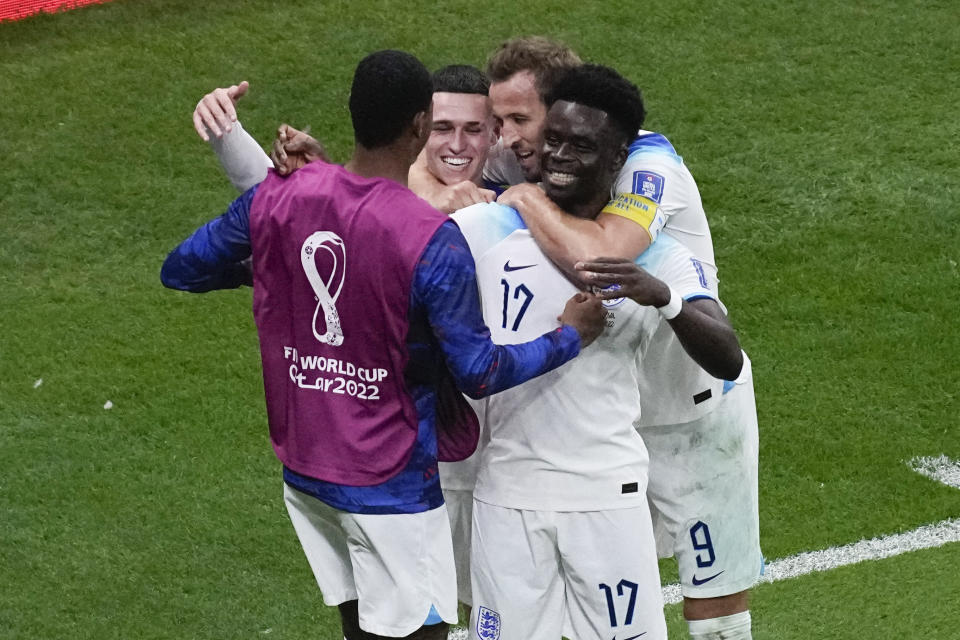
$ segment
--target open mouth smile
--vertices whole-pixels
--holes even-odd
[[[516,151],[515,154],[518,160],[522,162],[529,159],[534,155],[534,151]]]
[[[547,181],[552,185],[560,187],[567,186],[576,180],[575,174],[566,172],[554,171],[551,170],[546,172]]]
[[[471,163],[471,159],[463,157],[455,156],[442,156],[441,159],[443,163],[453,168],[461,168]]]

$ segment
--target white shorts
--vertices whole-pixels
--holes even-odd
[[[649,427],[640,430],[650,456],[648,495],[660,557],[677,556],[682,595],[692,598],[711,598],[734,594],[752,587],[762,572],[763,562],[759,541],[758,496],[758,429],[752,377],[747,373],[726,393],[713,411],[700,419],[685,424]]]
[[[472,574],[473,602],[470,631],[473,640],[558,640],[562,633],[578,640],[606,640],[641,636],[643,640],[659,640],[667,638],[659,576],[649,511],[646,506],[591,512],[530,511],[499,507],[474,500]]]
[[[470,562],[473,498],[473,492],[468,490],[443,489],[443,493],[451,528],[453,548],[457,579],[457,593],[459,601],[468,606],[472,605],[470,577]]]
[[[347,601],[358,600],[360,627],[366,632],[389,637],[405,637],[423,626],[433,606],[444,622],[455,623],[457,619],[456,580],[448,517],[444,506],[421,513],[378,515],[354,514],[338,510],[313,497],[284,484],[284,500],[292,522],[321,591],[325,604],[335,606]]]

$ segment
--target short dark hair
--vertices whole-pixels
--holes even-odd
[[[393,50],[385,50],[369,54],[357,65],[352,84],[349,104],[356,142],[369,149],[385,146],[397,140],[417,113],[428,110],[431,102],[433,89],[429,72],[419,60],[409,53]]]
[[[515,74],[527,70],[534,76],[537,89],[544,101],[551,90],[557,77],[565,71],[583,63],[578,55],[567,45],[539,36],[529,36],[509,39],[501,44],[488,58],[486,72],[491,82],[504,82]]]
[[[433,92],[443,92],[485,95],[489,95],[489,81],[486,75],[476,67],[469,65],[449,65],[439,69],[432,74]]]
[[[546,100],[548,107],[558,101],[566,101],[591,107],[606,112],[627,142],[633,139],[645,120],[646,113],[641,93],[636,86],[613,69],[602,65],[586,64],[568,70],[559,78]]]

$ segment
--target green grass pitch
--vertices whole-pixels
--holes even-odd
[[[279,467],[268,445],[249,290],[193,296],[162,290],[158,269],[168,250],[236,196],[189,122],[195,101],[211,88],[247,79],[253,86],[240,111],[246,127],[264,143],[282,120],[321,132],[335,158],[346,159],[351,142],[345,99],[354,64],[368,51],[394,46],[414,52],[432,68],[452,62],[482,63],[488,51],[509,35],[538,33],[566,40],[587,59],[616,66],[645,90],[650,127],[669,136],[698,180],[714,235],[723,296],[754,365],[761,431],[761,527],[765,556],[774,559],[960,517],[960,492],[920,477],[903,463],[914,456],[960,456],[960,338],[956,318],[960,305],[960,95],[956,3],[943,1],[586,3],[582,2],[298,2],[118,0],[109,4],[0,26],[0,423],[0,638],[339,638],[335,612],[324,607],[282,506]],[[957,640],[960,546],[951,545],[758,587],[752,600],[757,640],[893,638]],[[679,606],[666,609],[672,637],[685,637]]]

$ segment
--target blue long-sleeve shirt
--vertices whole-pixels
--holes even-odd
[[[354,513],[410,513],[434,508],[443,503],[435,462],[437,449],[435,425],[436,407],[435,382],[445,364],[461,390],[474,398],[498,392],[565,363],[579,352],[580,338],[575,330],[567,325],[523,345],[494,345],[482,318],[473,259],[463,235],[452,221],[442,224],[428,243],[416,267],[411,290],[407,347],[411,358],[404,374],[418,413],[418,434],[409,463],[400,473],[381,484],[363,487],[347,486],[311,478],[284,469],[285,482],[337,508]],[[161,269],[161,280],[166,287],[195,292],[238,287],[251,283],[250,268],[242,262],[251,256],[249,217],[256,185],[235,200],[224,214],[202,226],[169,254]]]

